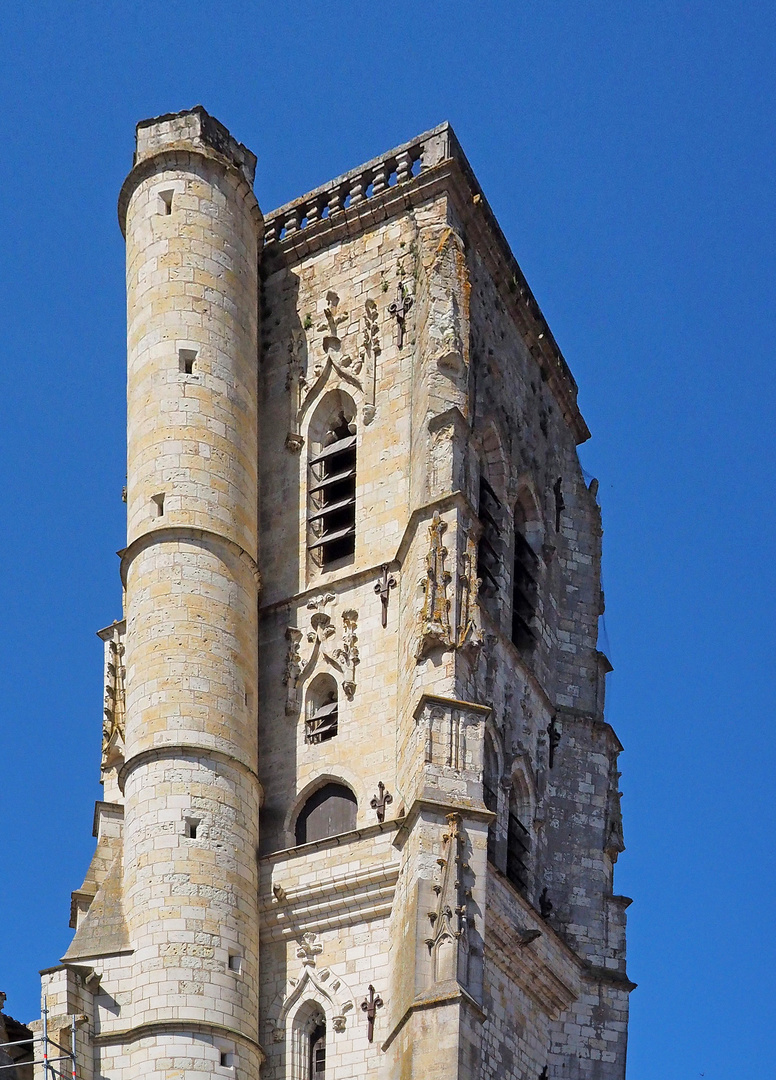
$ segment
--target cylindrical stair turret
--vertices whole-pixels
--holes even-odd
[[[252,188],[255,157],[200,108],[138,124],[136,161],[120,195],[119,214],[127,245],[128,345],[128,545],[122,561],[127,593],[126,684],[126,761],[120,778],[125,790],[124,893],[134,965],[126,1077],[198,1079],[230,1064],[246,1080],[258,1077],[262,1055],[258,1042],[258,924],[256,854],[259,806],[257,714],[257,265],[263,222]]]

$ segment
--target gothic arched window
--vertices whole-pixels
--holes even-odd
[[[347,787],[341,784],[330,782],[315,791],[306,801],[296,820],[295,832],[296,844],[302,844],[352,831],[356,828],[357,810],[357,800],[353,792]]]
[[[306,697],[305,741],[309,743],[320,743],[336,736],[338,729],[338,692],[336,680],[326,672],[317,676],[309,686]]]
[[[356,443],[355,406],[351,399],[340,391],[336,391],[322,399],[311,421],[310,428],[311,455],[308,464],[308,549],[315,563],[323,568],[354,554],[356,527]]]
[[[519,650],[527,651],[534,647],[536,636],[534,623],[537,603],[539,560],[527,538],[528,526],[527,516],[522,502],[518,500],[514,510],[514,550],[512,588],[512,619],[511,640]]]

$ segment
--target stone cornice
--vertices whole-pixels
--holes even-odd
[[[169,1018],[152,1021],[127,1028],[113,1030],[107,1033],[92,1035],[93,1045],[111,1045],[128,1043],[159,1034],[169,1033],[174,1034],[203,1034],[235,1040],[248,1046],[259,1054],[261,1065],[266,1059],[266,1053],[258,1041],[238,1029],[212,1022],[195,1020],[187,1020],[183,1018]]]
[[[122,185],[118,201],[118,217],[122,235],[126,238],[126,218],[131,197],[138,185],[163,169],[190,171],[192,166],[203,160],[219,169],[227,176],[234,187],[236,197],[245,201],[247,210],[254,222],[260,247],[263,239],[264,220],[252,187],[242,170],[234,161],[214,148],[203,144],[197,145],[186,138],[179,141],[171,141],[136,162]],[[155,121],[146,121],[142,124],[151,124]]]
[[[172,758],[201,757],[215,759],[238,769],[247,774],[259,788],[259,806],[263,804],[264,792],[255,769],[238,757],[208,745],[188,743],[178,743],[149,747],[126,759],[118,775],[118,785],[123,794],[127,777],[137,767],[151,761],[157,761]]]
[[[255,559],[233,539],[220,533],[197,526],[176,524],[152,529],[135,538],[127,547],[117,552],[121,560],[120,573],[123,586],[126,590],[129,565],[138,553],[154,543],[193,539],[213,541],[223,544],[247,565],[254,579],[257,591],[261,591],[261,576]]]

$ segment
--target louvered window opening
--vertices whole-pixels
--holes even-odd
[[[536,640],[536,634],[532,624],[535,616],[537,598],[538,558],[522,534],[516,528],[514,540],[515,547],[513,575],[512,622],[511,640],[519,649],[524,650],[532,648]]]
[[[496,789],[490,785],[486,779],[483,784],[483,800],[487,809],[496,813],[498,808],[498,799]],[[489,825],[487,841],[487,860],[495,865],[496,859],[496,820]]]
[[[486,597],[493,597],[498,594],[502,544],[501,537],[502,504],[486,479],[481,476],[479,494],[479,517],[482,528],[478,551],[478,565],[477,572],[481,582],[481,592]]]
[[[321,1080],[325,1075],[325,1068],[326,1052],[325,1041],[326,1031],[324,1025],[318,1025],[312,1034],[310,1044],[310,1057],[308,1073],[310,1080]]]
[[[355,553],[356,436],[344,420],[329,434],[328,443],[320,453],[309,461],[310,481],[309,487],[310,507],[308,519],[310,534],[308,544],[310,552],[318,565],[324,566]]]
[[[530,839],[527,831],[520,820],[514,812],[510,811],[509,817],[506,873],[508,878],[521,893],[525,893],[528,887],[528,862],[530,846]]]
[[[332,700],[318,707],[306,721],[305,741],[309,743],[320,743],[337,735],[338,726],[338,700]]]

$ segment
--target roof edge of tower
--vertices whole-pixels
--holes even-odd
[[[130,199],[137,185],[163,167],[186,169],[197,158],[204,158],[221,167],[232,179],[237,195],[245,200],[261,237],[263,218],[253,188],[257,158],[255,154],[233,137],[227,128],[198,105],[192,109],[143,120],[136,125],[136,145],[132,167],[121,188],[118,203],[118,216],[122,235],[126,236],[126,217]]]
[[[375,222],[385,220],[444,191],[452,196],[465,230],[487,264],[506,307],[521,330],[528,348],[555,396],[578,445],[591,436],[577,403],[577,384],[450,123],[446,122],[322,185],[265,215],[264,254],[268,257],[274,251],[292,259],[302,258]]]

